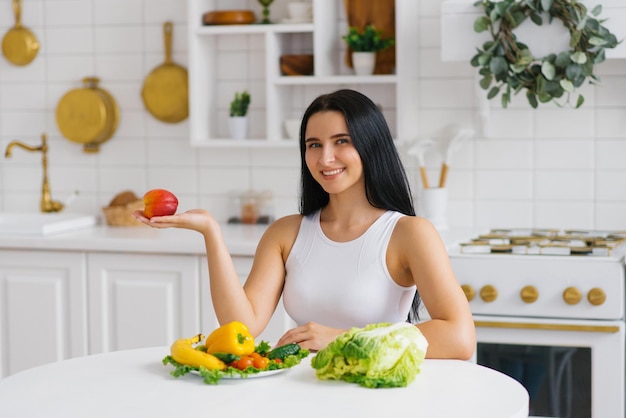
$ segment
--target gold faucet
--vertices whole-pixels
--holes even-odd
[[[35,152],[41,151],[42,153],[43,176],[42,193],[40,207],[42,212],[59,212],[64,208],[64,204],[58,201],[52,201],[48,179],[48,162],[47,157],[48,147],[46,134],[42,133],[42,142],[40,146],[30,146],[16,140],[10,142],[7,147],[5,153],[5,158],[10,158],[12,154],[12,149],[16,146],[28,151]]]

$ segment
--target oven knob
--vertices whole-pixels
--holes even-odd
[[[564,290],[563,294],[563,298],[566,303],[570,305],[574,305],[580,302],[582,298],[582,296],[580,290],[575,287],[569,287]]]
[[[474,299],[475,295],[475,291],[473,287],[472,286],[467,284],[463,284],[461,287],[468,301],[468,302]]]
[[[587,297],[588,301],[593,305],[598,306],[603,304],[606,300],[606,295],[604,291],[600,288],[595,287],[589,290]]]
[[[492,302],[496,299],[498,294],[497,290],[494,286],[490,285],[486,285],[482,287],[480,291],[480,295],[481,299],[485,302]]]
[[[523,301],[524,302],[529,304],[534,302],[538,299],[539,295],[537,288],[533,286],[529,285],[523,288],[520,293],[520,296]]]

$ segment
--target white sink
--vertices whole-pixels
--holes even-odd
[[[92,215],[79,214],[73,213],[0,213],[0,235],[47,235],[64,232],[72,231],[77,229],[86,228],[97,224],[97,217]]]

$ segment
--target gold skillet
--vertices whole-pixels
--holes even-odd
[[[4,36],[2,42],[2,52],[9,62],[15,65],[23,66],[29,64],[36,56],[39,50],[40,45],[35,35],[27,28],[22,25],[21,20],[22,0],[13,0],[13,6],[15,17],[15,24]]]
[[[149,75],[145,79],[142,91],[142,96],[144,104],[148,111],[156,118],[161,121],[168,123],[177,123],[186,119],[189,113],[188,104],[188,74],[185,68],[173,62],[172,57],[172,38],[173,26],[171,22],[165,22],[163,26],[165,49],[165,62],[153,69]]]

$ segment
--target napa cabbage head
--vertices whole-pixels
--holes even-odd
[[[394,324],[386,323],[372,324],[362,328],[353,328],[347,332],[340,335],[326,347],[318,351],[312,359],[311,364],[316,371],[317,377],[321,379],[343,380],[371,388],[398,387],[404,387],[411,383],[419,372],[421,364],[425,358],[428,342],[418,328],[411,324],[404,322]]]

